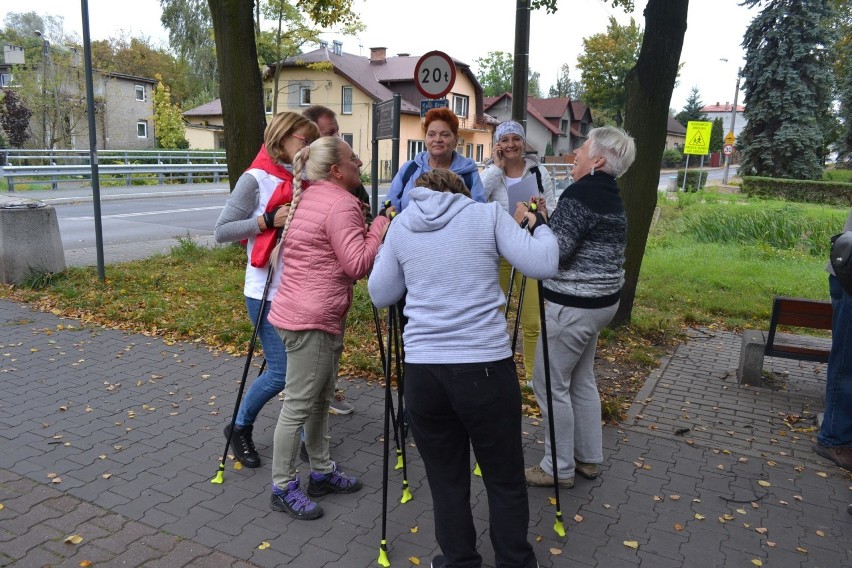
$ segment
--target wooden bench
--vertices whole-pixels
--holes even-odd
[[[774,297],[769,330],[767,334],[757,330],[748,330],[743,332],[738,374],[740,383],[752,385],[761,385],[763,362],[765,356],[826,363],[828,361],[830,350],[827,346],[810,343],[800,336],[785,334],[781,336],[776,332],[779,325],[793,327],[826,330],[832,330],[832,302],[783,297]]]

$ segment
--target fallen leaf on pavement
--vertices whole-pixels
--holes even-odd
[[[682,524],[678,523],[677,522],[674,526],[674,530],[678,532],[682,531],[684,527],[683,526]]]
[[[561,549],[553,547],[549,549],[550,553],[555,556],[558,555],[562,554],[562,549]]]
[[[816,472],[816,475],[823,478],[827,478],[828,476],[829,475],[825,472],[823,472],[819,471],[821,472]]]
[[[264,541],[260,543],[257,548],[260,550],[264,550],[270,547],[271,546],[269,542]]]
[[[419,531],[419,527],[417,526],[410,528],[410,532],[413,534],[415,534]]]
[[[763,566],[763,562],[761,560],[757,559],[752,559],[751,562],[753,565],[758,566]]]
[[[577,514],[574,517],[575,522],[579,523],[583,521],[584,519],[581,515]]]
[[[636,541],[624,541],[623,544],[628,547],[634,549],[638,549],[639,545],[640,544]]]
[[[758,480],[758,484],[763,487],[770,487],[771,485],[768,481],[762,480]]]
[[[695,519],[698,520],[704,520],[706,517],[700,514],[696,513],[694,516]]]
[[[83,537],[79,535],[70,535],[64,539],[64,542],[70,544],[75,544],[75,545],[80,543],[83,541]]]
[[[768,530],[767,528],[763,527],[759,527],[755,529],[755,531],[762,535],[763,535],[767,534]]]
[[[800,547],[796,547],[795,550],[798,552],[805,554],[807,554],[808,550],[804,548]]]
[[[413,557],[413,556],[408,559],[411,563],[412,564],[416,566],[419,566],[421,563],[420,559],[417,557]]]

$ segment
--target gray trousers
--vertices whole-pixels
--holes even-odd
[[[272,481],[280,488],[296,477],[295,461],[299,450],[300,440],[300,430],[304,428],[306,449],[310,458],[311,470],[320,473],[330,473],[334,468],[329,454],[328,409],[335,391],[338,362],[343,349],[343,336],[330,334],[319,330],[292,331],[276,329],[284,342],[287,353],[287,381],[284,393],[285,398],[278,418],[273,440]]]
[[[599,332],[611,321],[617,310],[619,304],[597,309],[582,309],[545,302],[545,316],[550,365],[551,384],[558,470],[558,478],[563,479],[573,478],[575,470],[575,458],[587,463],[599,463],[603,462],[602,439],[601,405],[594,374],[593,364]],[[544,361],[541,337],[537,343],[533,385],[534,394],[541,409],[545,434],[544,457],[540,463],[541,469],[552,475],[553,469],[545,383]]]

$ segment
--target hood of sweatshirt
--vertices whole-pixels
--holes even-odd
[[[475,201],[461,194],[454,194],[434,191],[428,188],[420,187],[415,187],[410,190],[410,199],[408,207],[403,211],[395,221],[415,233],[436,231],[441,229],[465,208],[474,205]]]
[[[449,169],[460,176],[467,173],[478,171],[476,163],[471,159],[463,156],[453,150],[453,158]],[[429,165],[429,155],[428,151],[418,153],[415,157],[415,161],[418,165],[421,171],[428,171],[432,169]]]

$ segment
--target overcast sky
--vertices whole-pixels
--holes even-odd
[[[354,0],[353,4],[368,28],[357,37],[338,36],[332,32],[325,34],[328,40],[342,40],[344,51],[369,56],[369,47],[387,47],[389,56],[399,53],[421,54],[434,49],[444,51],[476,69],[476,60],[491,51],[514,52],[515,0],[420,0]],[[697,86],[704,104],[733,102],[737,68],[743,64],[742,36],[756,11],[737,5],[741,0],[692,0],[689,7],[688,26],[681,57],[683,67],[670,106],[678,110],[682,108],[692,87]],[[560,0],[557,14],[548,16],[543,10],[534,12],[531,19],[530,67],[541,74],[540,84],[545,97],[563,62],[571,65],[571,79],[579,79],[575,58],[582,52],[582,38],[605,31],[610,15],[622,23],[628,23],[631,16],[644,28],[643,10],[647,0],[637,0],[635,13],[627,14],[603,0]],[[92,40],[122,35],[149,36],[155,43],[168,44],[168,38],[159,21],[161,11],[159,0],[88,0]],[[4,18],[9,11],[35,11],[39,13],[64,16],[66,31],[75,32],[82,38],[80,3],[73,0],[29,0],[21,5],[6,0],[0,10]]]

